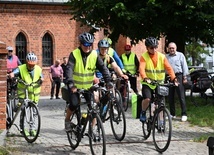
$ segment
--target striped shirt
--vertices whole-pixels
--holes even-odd
[[[166,56],[175,73],[182,73],[184,77],[185,76],[189,74],[189,72],[187,64],[186,59],[183,53],[176,51],[177,52],[173,55],[167,54]]]

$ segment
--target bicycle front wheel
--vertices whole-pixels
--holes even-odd
[[[167,150],[169,146],[171,140],[172,128],[172,124],[170,114],[168,110],[166,108],[162,107],[163,108],[158,109],[157,114],[156,112],[153,124],[153,140],[156,150],[161,153]]]
[[[105,155],[106,153],[106,140],[105,133],[102,121],[101,122],[100,116],[96,113],[94,113],[89,119],[89,128],[88,132],[89,138],[89,142],[92,155]]]
[[[67,133],[67,137],[69,142],[72,149],[76,149],[79,145],[80,140],[79,137],[80,139],[79,133],[80,135],[80,131],[77,130],[79,130],[78,125],[79,124],[78,121],[78,114],[76,110],[71,116],[71,120],[70,118],[71,124],[71,130],[66,132]]]
[[[28,102],[26,108],[25,106],[21,114],[21,126],[24,137],[27,142],[32,143],[37,139],[40,131],[41,121],[41,120],[38,108],[35,104],[34,102]]]
[[[110,114],[110,120],[112,131],[114,136],[117,140],[122,141],[124,139],[126,132],[126,122],[125,113],[121,106],[122,105],[115,102],[113,103],[111,103]]]

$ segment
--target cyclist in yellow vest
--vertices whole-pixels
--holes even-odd
[[[170,77],[172,81],[174,81],[177,86],[178,84],[173,68],[172,68],[164,54],[161,53],[156,51],[157,47],[158,47],[158,43],[157,39],[153,37],[150,37],[145,40],[145,43],[147,51],[143,53],[140,59],[140,68],[139,66],[140,75],[142,79],[141,84],[142,82],[142,93],[143,97],[142,106],[142,110],[140,116],[140,120],[141,122],[145,122],[146,120],[146,115],[145,111],[149,104],[150,100],[152,96],[152,91],[150,91],[156,89],[154,88],[156,87],[149,84],[151,80],[155,80],[159,82],[159,83],[164,82],[165,78],[165,70],[166,70]]]
[[[98,50],[97,50],[99,55],[102,59],[104,63],[106,66],[106,67],[110,65],[111,68],[109,68],[111,72],[111,69],[113,69],[119,76],[125,78],[123,79],[128,79],[128,76],[124,74],[123,73],[122,71],[113,58],[113,57],[106,53],[108,53],[108,50],[110,46],[108,42],[109,41],[104,40],[100,40],[98,43]],[[97,74],[97,72],[95,73]],[[100,77],[97,77],[99,78],[100,78]],[[99,76],[101,75],[98,75]]]
[[[94,75],[97,68],[102,74],[106,83],[107,83],[107,87],[111,87],[114,85],[110,82],[111,78],[109,72],[107,68],[104,64],[102,60],[98,55],[96,50],[92,50],[92,45],[94,41],[94,36],[89,33],[83,33],[78,36],[80,37],[79,38],[80,46],[70,53],[68,62],[66,70],[66,82],[70,90],[69,93],[70,100],[69,107],[67,110],[65,120],[65,130],[67,131],[71,130],[70,121],[70,117],[75,109],[78,107],[79,102],[79,98],[77,93],[77,89],[86,89],[90,88],[93,85]],[[89,94],[83,94],[87,102],[91,100]]]
[[[109,46],[107,54],[111,56],[112,58],[113,56],[113,58],[117,64],[121,69],[124,73],[126,72],[124,68],[124,66],[116,51],[111,47],[112,43],[112,40],[109,38],[105,38],[102,40],[106,40],[109,44]]]
[[[133,91],[137,94],[138,94],[137,85],[137,76],[139,73],[139,61],[136,54],[133,52],[131,52],[131,45],[125,45],[124,47],[125,53],[122,54],[120,58],[121,59],[123,64],[124,64],[124,68],[126,71],[126,73],[130,73],[128,75],[131,87]],[[129,75],[130,74],[132,75]]]
[[[28,87],[28,98],[37,103],[39,102],[39,97],[41,89],[41,85],[44,79],[43,77],[42,70],[37,64],[37,57],[33,52],[29,52],[26,57],[26,64],[21,65],[17,68],[11,73],[8,75],[12,78],[15,76],[19,77],[27,83],[29,84],[33,82],[38,82],[38,86],[33,88],[34,87]],[[25,95],[25,87],[23,84],[19,83],[18,84],[17,86],[18,90],[18,94],[19,102],[22,103],[26,96]],[[33,130],[34,126],[32,124],[31,128],[32,128],[30,131],[32,136],[36,134],[36,131]],[[24,131],[28,133],[26,133],[26,135],[30,135],[28,132],[29,131]],[[22,118],[20,116],[20,123]]]

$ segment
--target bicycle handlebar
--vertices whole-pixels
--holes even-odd
[[[31,84],[26,83],[23,79],[17,78],[12,78],[16,80],[17,80],[18,83],[21,83],[25,85],[26,86],[34,86],[34,84],[40,85],[39,84],[41,80],[42,79],[39,79],[35,82],[29,83]]]
[[[124,74],[131,77],[137,77],[139,75],[135,74],[132,74],[128,72],[124,73]]]
[[[165,83],[160,83],[157,81],[156,80],[152,80],[150,79],[151,82],[144,81],[146,80],[143,81],[146,82],[149,84],[157,86],[159,85],[160,86],[165,86],[169,87],[176,86],[174,83],[174,82],[167,81],[169,82]]]
[[[100,88],[99,84],[95,84],[93,85],[88,89],[77,89],[77,92],[80,93],[92,93],[94,91],[98,90],[99,86]]]

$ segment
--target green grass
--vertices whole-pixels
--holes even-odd
[[[195,97],[194,96],[194,100],[196,104],[197,105],[193,104],[191,97],[186,97],[187,107],[188,120],[191,124],[196,125],[203,127],[210,127],[214,129],[214,102],[212,98],[208,98],[207,103],[205,98],[199,96]]]
[[[0,146],[0,155],[10,155],[11,154],[8,150],[8,149],[2,146]]]
[[[196,104],[197,105],[193,104],[192,100],[188,95],[186,98],[187,113],[188,117],[188,121],[193,125],[197,125],[201,127],[210,127],[214,129],[214,103],[213,99],[209,98],[208,99],[206,104],[206,99],[202,97],[198,96],[194,96],[194,100]],[[176,116],[181,116],[181,111],[180,104],[177,98],[176,99],[175,103],[176,105]]]
[[[187,111],[188,119],[188,123],[189,121],[191,125],[196,125],[202,127],[212,127],[210,128],[214,129],[214,101],[212,98],[208,98],[207,102],[206,103],[206,99],[200,96],[194,96],[194,100],[196,104],[197,105],[193,104],[193,101],[191,97],[187,95],[186,100]],[[205,134],[199,137],[200,138],[196,138],[192,141],[199,142],[203,142],[207,140],[210,136],[214,137],[214,133],[212,134]],[[176,109],[176,116],[181,116],[181,111],[180,104],[178,98],[175,99]]]

